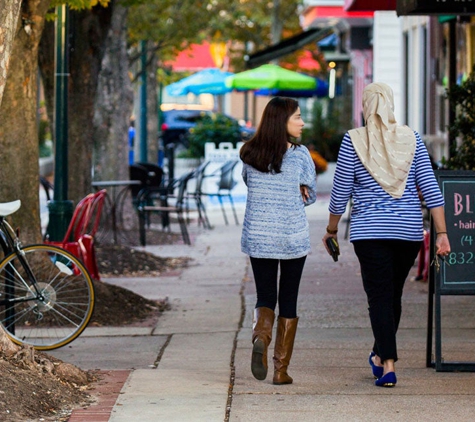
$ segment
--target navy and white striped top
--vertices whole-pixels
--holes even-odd
[[[332,214],[342,215],[350,198],[354,198],[351,214],[350,241],[365,239],[396,239],[414,241],[423,240],[423,221],[420,202],[417,187],[420,189],[428,208],[432,208],[444,205],[444,200],[432,169],[428,153],[418,133],[416,131],[416,147],[414,159],[409,173],[404,193],[401,198],[395,199],[387,193],[383,189],[363,166],[355,151],[349,133],[345,134],[339,151],[331,195],[329,210]]]
[[[316,199],[316,175],[315,168],[308,149],[304,146],[290,147],[284,155],[280,173],[263,173],[244,163],[242,173],[243,179],[248,188],[248,192],[241,241],[241,249],[243,253],[255,258],[282,259],[292,259],[306,256],[310,250],[309,227],[305,211],[305,206],[314,203]],[[301,184],[308,187],[309,199],[304,203],[300,190]]]

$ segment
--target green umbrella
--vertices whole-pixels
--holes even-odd
[[[256,68],[229,76],[225,81],[226,86],[230,88],[245,90],[253,90],[266,88],[269,89],[294,90],[307,90],[316,88],[316,82],[315,78],[285,69],[279,66],[271,64],[266,64]]]

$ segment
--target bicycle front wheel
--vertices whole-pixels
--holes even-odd
[[[0,322],[10,338],[17,344],[27,344],[38,350],[51,350],[65,345],[77,338],[86,327],[92,315],[94,304],[94,287],[90,276],[81,261],[70,253],[60,248],[48,245],[30,245],[21,249],[24,255],[19,257],[16,253],[9,254],[0,264]]]

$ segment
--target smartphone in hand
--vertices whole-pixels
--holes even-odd
[[[338,260],[338,256],[340,253],[339,247],[338,243],[336,239],[332,237],[330,237],[326,239],[326,243],[329,250],[334,261],[337,262]]]

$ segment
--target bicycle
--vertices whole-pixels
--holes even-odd
[[[55,246],[40,244],[22,246],[17,234],[6,220],[6,217],[17,211],[22,203],[19,200],[0,204],[0,246],[4,253],[4,257],[0,262],[0,323],[8,336],[14,343],[21,345],[29,345],[38,350],[51,350],[64,346],[78,337],[84,330],[89,322],[93,312],[95,299],[93,282],[88,272],[80,260],[65,250]]]

